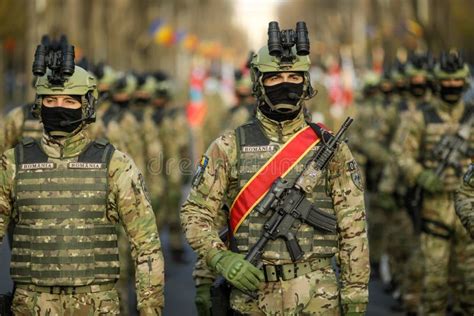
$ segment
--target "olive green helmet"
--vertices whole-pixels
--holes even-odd
[[[251,77],[253,85],[252,88],[254,96],[257,98],[259,104],[266,103],[272,110],[277,111],[284,109],[287,110],[295,111],[299,110],[303,101],[314,96],[315,94],[311,84],[309,73],[311,63],[308,55],[301,56],[297,55],[296,48],[292,46],[292,51],[294,58],[293,62],[283,62],[279,56],[271,56],[267,46],[264,46],[254,55],[250,63]],[[302,72],[304,80],[303,85],[303,93],[302,97],[298,102],[296,106],[282,104],[274,106],[266,95],[263,83],[263,75],[266,73],[272,73],[274,72]]]
[[[97,75],[98,79],[98,88],[99,92],[101,92],[108,91],[113,83],[114,83],[117,77],[117,72],[111,67],[107,65],[103,65],[96,75]]]
[[[36,117],[40,118],[42,101],[44,96],[53,95],[70,95],[81,96],[81,101],[82,105],[84,122],[87,124],[95,121],[95,105],[98,98],[98,94],[96,78],[89,72],[79,66],[75,66],[74,72],[71,76],[67,77],[63,85],[52,84],[49,80],[49,77],[51,73],[50,69],[42,76],[38,78],[35,85],[36,91],[36,99],[35,106],[33,110]]]
[[[137,79],[133,74],[129,73],[127,74],[122,74],[117,77],[114,83],[111,88],[112,92],[112,94],[119,94],[123,93],[126,94],[131,97],[136,90],[138,84]]]
[[[149,98],[153,97],[156,90],[158,86],[158,81],[151,75],[147,75],[138,79],[138,86],[135,92],[135,96],[138,98]]]
[[[439,62],[435,66],[433,72],[434,75],[437,80],[456,79],[462,79],[467,81],[470,75],[470,71],[468,65],[464,61],[461,55],[456,50],[452,50],[447,53],[446,52],[441,54]]]

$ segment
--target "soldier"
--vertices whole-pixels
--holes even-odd
[[[372,272],[375,277],[379,277],[379,264],[386,247],[386,241],[384,237],[385,231],[386,215],[381,204],[383,200],[378,199],[378,194],[377,187],[380,180],[384,164],[390,157],[388,149],[388,139],[390,127],[390,122],[387,120],[388,114],[393,108],[384,105],[384,101],[379,89],[380,76],[372,72],[369,72],[364,75],[363,98],[359,103],[357,109],[356,134],[350,139],[351,143],[357,151],[356,160],[362,164],[367,185],[368,211],[367,220],[368,218],[369,232],[370,256]]]
[[[296,49],[285,48],[284,54],[271,56],[267,47],[263,47],[252,59],[252,78],[258,106],[255,120],[221,136],[212,143],[203,157],[192,182],[192,188],[187,200],[183,205],[181,216],[187,239],[200,258],[204,260],[213,272],[221,275],[236,288],[232,290],[230,303],[233,310],[243,314],[262,315],[287,315],[314,314],[337,315],[342,311],[349,315],[361,315],[365,313],[368,296],[367,288],[370,269],[369,264],[363,189],[358,168],[346,144],[342,142],[325,172],[323,178],[307,196],[315,207],[335,216],[338,228],[334,233],[323,233],[307,224],[301,224],[295,237],[305,253],[301,259],[292,259],[283,240],[279,238],[268,242],[263,253],[261,270],[245,260],[244,256],[261,236],[264,223],[269,215],[261,215],[250,206],[270,187],[271,181],[260,187],[257,179],[265,179],[265,170],[276,175],[280,174],[285,165],[289,173],[285,178],[290,181],[295,179],[319,145],[306,147],[293,169],[286,163],[275,161],[276,153],[284,152],[283,161],[290,151],[283,151],[294,140],[298,141],[302,131],[310,131],[304,117],[304,100],[314,94],[310,84],[309,72],[310,62],[307,55],[296,55]],[[219,239],[216,221],[224,203],[230,208],[229,222],[237,249],[233,252]],[[330,261],[336,257],[340,267],[341,288],[340,290]],[[236,289],[248,292],[256,291],[258,300]]]
[[[406,206],[408,187],[401,176],[395,159],[393,155],[385,164],[381,181],[379,185],[379,200],[384,201],[383,206],[387,215],[387,220],[390,224],[385,230],[388,242],[387,247],[387,253],[389,257],[389,262],[391,277],[391,289],[395,290],[395,297],[399,294],[407,313],[416,314],[421,301],[422,277],[422,264],[419,246],[419,238],[414,234],[413,225]],[[409,93],[404,100],[392,105],[397,110],[394,117],[388,119],[393,122],[389,133],[391,142],[398,140],[392,136],[397,132],[395,128],[404,120],[404,116],[408,116],[421,107],[428,106],[431,99],[428,83],[430,79],[431,61],[428,54],[418,53],[411,54],[404,71],[408,84]],[[391,144],[391,150],[399,144]],[[396,305],[399,309],[401,304]]]
[[[158,199],[162,204],[164,199],[163,193],[165,185],[163,176],[164,174],[162,166],[163,150],[159,129],[153,118],[154,109],[152,105],[152,101],[159,82],[151,75],[145,74],[138,77],[138,84],[137,89],[134,93],[133,99],[130,110],[137,120],[140,133],[140,137],[144,143],[143,147],[146,167],[144,171],[146,181],[150,189],[150,194],[152,201],[155,201],[154,210],[156,211],[155,207],[158,207]]]
[[[463,182],[456,196],[456,212],[462,223],[473,239],[474,239],[474,163],[471,162],[471,164],[467,172],[463,178]]]
[[[158,210],[158,227],[168,226],[170,235],[169,244],[172,257],[175,262],[182,263],[186,262],[184,255],[184,236],[179,217],[179,211],[182,200],[182,194],[183,186],[189,182],[190,164],[191,166],[190,133],[190,129],[183,108],[173,102],[173,92],[171,78],[165,73],[161,71],[157,71],[153,75],[158,82],[151,101],[153,108],[150,113],[151,117],[158,129],[158,135],[163,146],[162,165],[163,180],[165,184],[166,190],[160,200],[160,206]],[[154,173],[157,172],[156,162],[148,166]]]
[[[447,306],[449,289],[448,281],[451,277],[449,271],[456,271],[456,276],[461,275],[453,286],[463,286],[463,293],[456,293],[455,298],[459,300],[464,311],[470,314],[474,313],[473,283],[469,281],[473,279],[474,244],[469,242],[469,237],[456,216],[454,208],[454,193],[459,185],[460,169],[467,169],[469,161],[466,153],[460,153],[454,167],[450,163],[440,175],[434,172],[441,162],[438,157],[440,151],[446,150],[445,138],[458,133],[461,124],[472,124],[472,108],[465,105],[462,99],[462,95],[466,88],[469,69],[456,52],[442,55],[440,62],[435,66],[434,71],[439,98],[432,102],[433,106],[423,107],[405,117],[397,132],[394,149],[401,171],[409,186],[417,185],[424,190],[424,196],[419,211],[421,219],[421,234],[420,245],[424,271],[422,297],[423,314],[445,314]],[[466,145],[472,149],[474,137],[471,127],[467,126],[469,136]],[[448,268],[453,262],[455,266],[453,270]]]
[[[163,307],[163,292],[164,274],[160,242],[152,210],[141,173],[130,158],[103,139],[93,141],[87,138],[83,128],[93,120],[95,103],[98,97],[95,78],[85,70],[70,63],[60,69],[53,67],[46,70],[43,62],[43,68],[36,68],[36,73],[41,76],[36,83],[36,112],[45,127],[41,142],[26,137],[15,148],[7,151],[1,156],[0,179],[0,242],[4,236],[10,222],[14,223],[11,274],[16,288],[11,309],[15,315],[97,315],[102,314],[115,315],[119,314],[119,298],[114,287],[119,275],[119,264],[116,226],[119,222],[125,229],[133,247],[132,252],[137,273],[138,307],[143,315],[160,315]]]

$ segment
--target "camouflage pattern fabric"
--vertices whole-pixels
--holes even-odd
[[[392,285],[398,286],[401,292],[404,307],[407,312],[417,312],[421,300],[421,296],[423,272],[423,264],[420,252],[419,237],[415,235],[412,221],[405,206],[406,200],[406,195],[409,189],[403,178],[397,163],[396,155],[392,155],[383,168],[381,179],[378,185],[379,192],[394,197],[396,204],[396,209],[386,210],[386,221],[388,226],[385,230],[386,234],[384,236],[389,263]],[[399,140],[395,135],[397,132],[397,127],[411,116],[422,105],[427,107],[431,99],[429,95],[422,97],[409,96],[395,104],[390,105],[397,109],[396,113],[396,117],[389,117],[388,120],[396,122],[391,128],[389,134],[391,137],[390,152],[393,153],[396,148],[401,146],[395,142]]]
[[[24,137],[30,137],[36,139],[40,139],[42,135],[42,125],[38,119],[34,119],[30,116],[25,118],[25,113],[30,110],[32,104],[25,104],[27,105],[20,106],[13,109],[6,115],[3,128],[4,136],[5,137],[4,144],[2,152],[8,149],[12,148]]]
[[[353,158],[347,146],[343,143],[328,168],[328,192],[332,199],[338,223],[338,243],[335,254],[341,269],[341,288],[338,293],[336,278],[330,266],[291,280],[264,283],[258,292],[259,296],[258,301],[245,299],[235,291],[232,293],[231,303],[234,309],[243,313],[295,315],[305,313],[330,315],[339,313],[338,294],[340,294],[343,308],[358,312],[365,312],[368,296],[368,282],[370,270],[368,258],[368,249],[363,191],[359,183],[354,182],[353,177],[359,173],[358,169],[353,167]],[[215,223],[223,202],[230,204],[238,193],[237,150],[235,132],[228,132],[214,141],[206,152],[209,162],[200,176],[200,180],[193,187],[182,208],[181,217],[187,239],[200,258],[205,259],[211,249],[227,249],[226,245],[219,239]],[[299,130],[307,125],[302,113],[295,119],[281,124],[265,118],[261,113],[257,111],[257,119],[262,123],[266,136],[273,142],[283,143]],[[317,253],[306,253],[303,260],[318,257]],[[270,260],[266,258],[266,264],[282,264],[282,260]]]
[[[474,239],[474,165],[472,162],[470,166],[463,178],[463,182],[459,190],[456,195],[456,212],[462,223],[472,238]]]
[[[386,213],[379,203],[378,194],[378,184],[380,180],[385,163],[390,156],[389,152],[390,132],[392,130],[393,118],[396,114],[393,106],[384,106],[382,95],[375,95],[360,101],[357,110],[357,114],[354,126],[355,132],[354,136],[350,135],[350,143],[355,149],[357,153],[356,160],[362,162],[365,173],[365,179],[367,186],[368,209],[367,213],[367,217],[369,228],[369,238],[371,262],[374,269],[378,269],[378,265],[381,258],[382,254],[386,252],[387,245],[386,230],[384,225],[387,221],[387,217]]]
[[[43,293],[35,292],[23,289],[17,288],[15,292],[12,304],[12,311],[14,315],[33,315],[37,316],[60,315],[68,316],[83,315],[97,316],[102,315],[119,315],[119,299],[116,289],[93,293],[66,295]]]
[[[443,192],[436,194],[425,193],[423,203],[421,207],[421,215],[424,219],[440,223],[449,229],[450,233],[447,239],[440,238],[431,233],[422,233],[420,243],[424,274],[423,279],[422,308],[425,313],[444,313],[446,309],[449,291],[448,280],[453,279],[457,280],[458,284],[451,286],[451,293],[460,286],[464,288],[464,293],[457,295],[462,305],[469,306],[474,300],[474,292],[472,288],[472,276],[468,275],[468,271],[474,271],[472,243],[468,243],[468,235],[464,229],[460,229],[461,223],[456,216],[454,208],[454,192],[459,186],[459,180],[454,169],[449,168],[442,174],[443,186]],[[439,100],[433,100],[433,107],[427,107],[414,112],[404,120],[397,131],[394,149],[401,172],[409,185],[413,187],[419,174],[426,168],[435,169],[436,163],[431,156],[432,149],[445,133],[453,133],[458,129],[460,121],[464,114],[466,109],[463,102],[450,106]],[[431,231],[437,233],[446,234],[446,229],[430,225]],[[436,114],[436,120],[426,121],[427,113]],[[465,170],[469,164],[469,158],[459,161]],[[470,147],[474,142],[474,132],[471,132]],[[454,262],[454,266],[449,266]]]
[[[162,172],[165,177],[163,194],[160,201],[161,206],[159,207],[158,214],[159,227],[167,225],[169,229],[170,237],[169,241],[171,251],[177,255],[184,250],[184,237],[179,216],[180,205],[182,202],[182,191],[183,185],[189,181],[191,170],[191,150],[190,129],[183,109],[174,105],[168,105],[163,111],[163,117],[159,125],[159,136],[163,145],[162,164]]]
[[[154,216],[146,189],[143,177],[131,159],[125,154],[116,150],[111,158],[108,177],[107,218],[113,223],[121,223],[123,226],[132,246],[131,251],[136,272],[136,285],[138,297],[138,309],[146,313],[147,311],[152,315],[160,312],[163,306],[164,269],[160,242]],[[16,169],[14,154],[14,150],[9,150],[2,155],[0,166],[0,240],[2,240],[13,215],[12,210],[15,196],[14,189]],[[76,161],[78,156],[90,142],[83,131],[73,136],[60,140],[54,139],[45,134],[42,139],[41,147],[51,160],[64,161],[68,160],[72,162]],[[31,312],[40,307],[35,299],[30,297]],[[61,305],[68,295],[61,295]],[[37,224],[42,226],[43,220],[38,218]],[[92,296],[89,301],[94,301]],[[113,306],[111,310],[117,309]],[[85,297],[91,294],[84,294]],[[62,305],[56,308],[63,308]]]
[[[4,125],[4,120],[2,115],[0,118],[0,126],[2,126],[2,128],[0,128],[0,153],[3,153],[5,144],[5,136],[3,127]]]

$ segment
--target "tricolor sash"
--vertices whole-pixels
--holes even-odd
[[[273,183],[277,178],[286,176],[298,162],[300,162],[313,147],[319,142],[319,138],[311,127],[307,126],[295,134],[259,169],[240,191],[231,206],[230,213],[230,227],[233,234],[235,234],[237,230],[250,213],[265,195]]]

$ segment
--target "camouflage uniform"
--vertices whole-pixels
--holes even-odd
[[[418,237],[414,232],[413,225],[406,206],[409,189],[398,168],[396,158],[392,155],[385,165],[379,185],[380,199],[392,200],[387,205],[386,211],[388,216],[387,221],[390,225],[386,229],[387,253],[389,260],[391,283],[392,289],[399,288],[405,311],[416,313],[420,304],[422,287],[423,270]],[[391,144],[390,149],[391,153],[400,144],[393,144],[399,139],[395,136],[397,127],[408,117],[417,110],[429,105],[431,101],[431,94],[426,83],[431,78],[428,69],[428,59],[426,55],[418,54],[412,56],[405,69],[405,76],[408,80],[411,94],[399,94],[392,106],[395,110],[387,120],[393,123],[389,132]],[[420,78],[425,80],[425,89],[422,93],[414,90],[420,86],[411,86],[411,82],[420,83]],[[393,78],[403,79],[402,74],[396,73]]]
[[[91,142],[83,132],[59,141],[45,134],[40,145],[47,163],[21,165],[18,170],[16,150],[9,150],[2,156],[0,178],[0,235],[2,239],[11,220],[15,223],[12,260],[12,276],[17,288],[13,302],[13,313],[23,315],[69,315],[81,313],[93,315],[119,313],[117,294],[113,286],[118,277],[118,265],[115,224],[122,223],[133,246],[132,251],[137,273],[138,308],[148,315],[160,314],[163,305],[163,261],[159,239],[152,211],[141,174],[129,157],[117,150],[113,152],[107,169],[93,169],[97,175],[107,170],[106,179],[96,178],[95,184],[85,184],[94,179],[80,178],[87,173],[87,169],[72,169],[75,164],[80,168],[81,164],[78,160]],[[38,211],[47,199],[53,199],[48,203],[55,211],[49,215],[61,216],[60,211],[56,205],[62,197],[67,197],[67,203],[76,199],[86,204],[91,197],[83,191],[67,191],[72,181],[79,181],[75,186],[94,187],[98,192],[91,196],[104,195],[106,205],[95,202],[94,211],[106,212],[108,216],[90,220],[56,217],[43,217]],[[83,259],[76,264],[74,258],[90,257],[91,248],[80,248],[81,243],[96,237],[96,244],[105,237],[107,241],[91,261]],[[96,232],[81,236],[89,227],[97,227]],[[51,173],[51,178],[33,176],[37,173]],[[63,185],[60,178],[51,181],[59,175],[70,178]],[[38,247],[28,248],[33,235]],[[19,147],[31,146],[31,142],[23,141]],[[61,238],[70,232],[74,238]],[[69,250],[55,250],[64,245]],[[52,287],[65,286],[57,292]],[[76,242],[78,251],[71,249]],[[56,182],[65,188],[54,186]],[[54,203],[54,195],[59,200]],[[67,273],[60,272],[68,268]],[[97,271],[91,275],[91,269]]]
[[[456,196],[456,212],[462,223],[470,235],[474,240],[474,165],[472,162],[467,172],[463,178],[463,182]]]
[[[166,105],[165,108],[158,108],[154,110],[154,121],[158,126],[160,139],[163,145],[163,173],[166,175],[164,180],[166,189],[161,202],[162,206],[160,208],[161,216],[158,216],[160,227],[167,225],[169,229],[170,237],[170,249],[175,259],[180,261],[184,251],[184,235],[182,231],[179,215],[180,206],[182,202],[182,193],[183,187],[189,180],[189,175],[191,166],[190,135],[189,126],[183,109],[177,106]]]
[[[390,134],[392,121],[388,119],[393,116],[394,109],[389,103],[385,104],[384,100],[378,91],[379,78],[373,74],[369,73],[365,79],[366,83],[364,90],[375,90],[372,92],[364,91],[366,96],[358,105],[355,127],[356,133],[355,137],[350,139],[351,143],[359,154],[355,158],[363,162],[363,169],[365,173],[368,195],[368,212],[367,216],[369,228],[369,238],[371,262],[373,269],[373,273],[377,275],[380,260],[387,247],[386,230],[387,215],[380,202],[382,202],[378,197],[378,184],[381,178],[383,167],[390,156],[388,151]]]
[[[448,279],[450,275],[448,266],[454,262],[456,272],[463,276],[457,280],[464,284],[463,292],[456,296],[467,310],[472,310],[473,295],[474,291],[472,287],[472,273],[474,265],[474,244],[469,242],[469,237],[455,214],[454,205],[454,192],[460,184],[454,169],[448,168],[443,174],[443,191],[436,194],[425,193],[421,209],[421,216],[425,224],[425,228],[421,235],[421,250],[424,270],[422,304],[425,313],[445,313],[448,296]],[[461,123],[472,109],[466,107],[462,101],[454,105],[448,105],[440,100],[433,100],[433,107],[424,107],[406,117],[400,126],[396,136],[395,149],[400,170],[410,186],[414,186],[417,178],[424,168],[434,169],[436,163],[432,156],[432,150],[444,134],[455,132]],[[469,162],[465,160],[460,162],[466,169]],[[474,141],[474,133],[471,131],[471,148]],[[445,238],[436,235],[447,235]]]
[[[352,180],[358,170],[347,145],[342,144],[328,168],[326,191],[320,184],[309,199],[336,215],[339,229],[336,235],[322,235],[306,224],[301,226],[297,237],[305,253],[304,257],[298,264],[310,264],[312,272],[292,279],[266,282],[258,292],[259,298],[257,302],[240,292],[233,291],[231,297],[232,308],[242,313],[263,314],[274,315],[278,314],[291,315],[306,313],[325,315],[336,315],[340,312],[339,299],[340,293],[343,306],[357,312],[364,312],[368,297],[367,285],[369,276],[368,250],[362,185]],[[261,167],[272,154],[272,150],[258,154],[252,159],[248,154],[244,155],[236,138],[236,131],[231,131],[220,137],[212,143],[206,153],[209,160],[199,183],[193,186],[187,201],[183,205],[181,217],[188,241],[201,259],[205,259],[211,249],[227,249],[226,245],[219,239],[216,221],[224,203],[230,205],[240,190],[255,171]],[[287,141],[293,134],[307,125],[302,112],[295,119],[278,123],[267,118],[258,110],[256,118],[261,125],[263,134],[274,150]],[[262,219],[253,212],[242,224],[235,236],[239,252],[246,253],[250,245],[254,244],[260,235]],[[283,240],[270,241],[263,255],[264,263],[270,265],[280,265],[292,263]],[[335,255],[340,265],[342,287],[339,291],[335,275],[329,259]],[[304,159],[295,169],[300,170],[304,165]],[[257,165],[241,165],[244,160]]]

